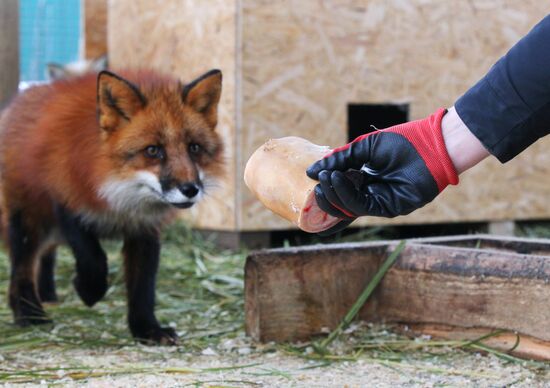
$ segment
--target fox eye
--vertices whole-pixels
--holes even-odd
[[[195,143],[190,143],[189,146],[189,152],[192,154],[198,154],[201,150],[202,147],[199,144]]]
[[[145,148],[145,153],[147,157],[153,158],[160,159],[164,158],[164,154],[163,149],[159,146],[154,145],[150,145]]]

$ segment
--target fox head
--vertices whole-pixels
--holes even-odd
[[[217,108],[221,93],[222,73],[218,70],[211,70],[187,85],[152,73],[131,73],[123,77],[108,71],[99,72],[97,84],[97,99],[98,119],[101,130],[102,152],[108,162],[106,177],[100,187],[99,194],[108,204],[111,210],[135,212],[140,209],[166,207],[189,208],[202,197],[212,180],[221,175],[223,144],[215,129],[217,122]]]

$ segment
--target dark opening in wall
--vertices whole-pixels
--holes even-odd
[[[352,141],[357,137],[375,130],[371,126],[381,129],[385,128],[408,121],[409,113],[409,104],[362,104],[354,103],[348,105],[348,141]]]

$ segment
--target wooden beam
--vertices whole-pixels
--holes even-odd
[[[516,225],[515,221],[511,220],[502,220],[500,221],[493,221],[488,223],[488,233],[493,235],[506,236],[514,236],[515,234]]]
[[[477,235],[464,235],[421,238],[411,239],[410,241],[415,243],[462,247],[482,249],[496,249],[500,251],[506,251],[516,253],[533,254],[546,256],[550,256],[550,239],[525,238],[502,236],[498,236],[487,234],[481,234]]]
[[[444,324],[466,328],[497,328],[515,331],[550,344],[550,256],[512,252],[514,247],[533,252],[546,252],[550,244],[547,240],[533,242],[527,239],[512,239],[500,240],[494,237],[476,236],[474,238],[430,239],[410,241],[393,267],[388,272],[371,298],[359,313],[359,318],[368,321]],[[387,241],[370,243],[329,245],[255,252],[248,257],[245,269],[245,301],[247,334],[261,341],[288,341],[305,340],[335,328],[387,256],[395,248],[396,242]],[[445,244],[460,245],[475,246],[467,248]],[[482,249],[478,246],[491,246]]]
[[[84,0],[83,4],[84,6],[83,18],[84,24],[84,58],[89,59],[95,59],[107,54],[107,0]]]
[[[3,27],[0,36],[0,109],[4,107],[18,90],[19,78],[19,0],[4,0],[0,2],[0,25]]]
[[[497,350],[519,357],[538,360],[550,360],[550,342],[537,340],[535,338],[517,333],[501,333],[480,341],[480,345],[485,345]],[[482,328],[463,328],[454,326],[427,324],[413,324],[411,325],[401,325],[400,330],[401,333],[411,337],[415,337],[419,335],[428,335],[434,338],[442,338],[451,340],[466,341],[473,341],[490,334],[495,330]]]

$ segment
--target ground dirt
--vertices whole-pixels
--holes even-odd
[[[394,387],[550,387],[550,363],[522,361],[504,353],[480,352],[466,347],[459,341],[444,342],[426,337],[411,339],[396,334],[391,327],[355,323],[330,346],[326,355],[317,352],[315,343],[297,344],[257,344],[245,336],[243,324],[243,268],[246,252],[226,252],[215,249],[211,242],[200,239],[183,226],[167,231],[157,289],[157,314],[160,321],[176,328],[181,338],[181,345],[173,347],[146,346],[134,343],[126,328],[124,288],[120,267],[119,243],[106,242],[110,263],[110,288],[105,298],[92,308],[85,307],[75,293],[70,282],[73,272],[74,261],[66,248],[60,251],[56,275],[60,302],[45,307],[55,324],[43,327],[17,328],[12,325],[5,292],[0,293],[0,386],[60,385],[65,386],[116,387]],[[9,272],[6,255],[0,256],[0,289],[6,290]]]

